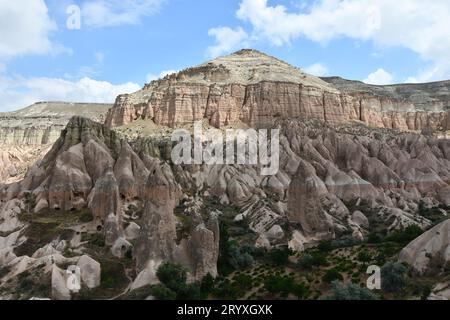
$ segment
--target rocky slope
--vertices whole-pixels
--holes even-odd
[[[156,269],[163,261],[180,262],[190,269],[192,279],[200,279],[208,273],[217,275],[218,235],[218,223],[215,216],[203,217],[199,214],[192,217],[192,223],[186,234],[176,235],[180,222],[174,215],[174,210],[183,195],[170,166],[147,154],[140,156],[114,132],[95,122],[83,118],[73,117],[48,154],[28,172],[23,181],[5,186],[1,190],[2,211],[0,249],[4,258],[2,265],[7,265],[9,272],[5,279],[37,267],[31,262],[18,271],[15,266],[21,261],[33,258],[37,253],[30,252],[30,256],[16,255],[18,248],[30,246],[28,230],[33,226],[22,222],[20,215],[25,208],[38,216],[44,212],[63,212],[68,215],[87,209],[92,213],[92,222],[75,224],[59,231],[70,235],[59,247],[45,253],[47,272],[52,272],[52,286],[58,286],[52,294],[52,298],[69,298],[56,283],[63,281],[57,265],[68,262],[65,257],[55,262],[52,257],[56,254],[61,255],[63,250],[74,250],[80,255],[87,253],[84,245],[79,239],[80,234],[103,236],[112,256],[122,258],[135,246],[136,265],[133,269],[138,275],[131,287],[137,288],[154,282]],[[62,242],[58,233],[52,241]],[[142,217],[136,212],[143,209]],[[133,224],[135,232],[128,228]],[[38,248],[39,252],[46,250]]]
[[[110,127],[121,126],[139,119],[152,119],[156,124],[173,127],[182,126],[197,120],[208,119],[211,125],[218,127],[227,126],[239,122],[255,127],[270,126],[275,119],[285,119],[295,117],[315,118],[331,124],[345,123],[350,120],[357,120],[376,127],[418,131],[428,128],[445,131],[449,129],[447,109],[450,105],[450,81],[426,85],[376,86],[369,86],[336,78],[327,78],[321,79],[308,75],[284,62],[254,50],[242,50],[229,56],[219,58],[196,67],[190,68],[151,83],[134,94],[119,96],[114,107],[107,115],[106,124]]]
[[[236,221],[246,220],[248,225],[247,243],[268,249],[278,245],[288,245],[294,250],[301,251],[321,241],[349,237],[360,241],[374,231],[386,235],[414,224],[426,229],[433,222],[421,215],[418,209],[422,202],[429,207],[450,203],[449,141],[412,134],[401,134],[369,128],[362,125],[349,125],[333,128],[316,121],[282,120],[276,124],[282,129],[279,173],[269,177],[261,177],[257,166],[208,165],[196,166],[175,166],[163,151],[166,145],[151,138],[128,143],[113,131],[99,124],[83,118],[73,118],[50,152],[28,173],[23,181],[5,186],[0,190],[4,215],[2,226],[5,237],[0,238],[4,255],[14,257],[16,251],[27,242],[27,232],[18,215],[29,201],[28,191],[34,195],[32,210],[37,216],[49,210],[69,214],[88,208],[92,213],[93,221],[83,226],[85,233],[103,235],[111,254],[123,258],[127,251],[132,250],[134,259],[131,289],[136,289],[156,281],[155,270],[164,261],[178,262],[187,267],[193,280],[199,279],[208,273],[216,276],[219,247],[219,231],[217,217],[226,216]],[[82,254],[87,253],[74,235],[66,240],[66,247]],[[70,229],[79,231],[80,224]],[[127,230],[132,223],[135,231]],[[234,208],[230,213],[227,208]]]

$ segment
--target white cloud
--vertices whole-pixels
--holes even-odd
[[[163,71],[158,75],[160,76],[154,75],[156,74],[151,74],[151,73],[146,76],[146,82],[150,82],[156,80],[161,79],[168,75],[173,74],[179,72],[175,70],[166,70],[168,71]]]
[[[135,92],[140,89],[140,85],[131,82],[115,85],[105,81],[99,81],[86,77],[76,81],[70,81],[63,79],[39,77],[27,78],[19,76],[11,77],[0,77],[0,91],[1,111],[13,110],[19,108],[24,107],[39,101],[53,101],[86,102],[112,103],[119,94]]]
[[[324,64],[320,63],[316,63],[312,65],[305,68],[304,69],[305,72],[312,75],[320,77],[322,76],[326,76],[328,73],[328,69]]]
[[[283,5],[269,5],[267,0],[242,0],[237,14],[238,18],[252,25],[252,36],[260,40],[265,39],[277,46],[288,44],[300,36],[317,42],[324,43],[337,38],[346,37],[361,41],[371,41],[379,47],[403,47],[414,51],[427,61],[431,61],[433,65],[430,70],[425,70],[416,77],[426,81],[450,77],[450,60],[447,55],[450,50],[450,0],[435,0],[431,1],[413,0],[317,0],[311,6],[291,12]]]
[[[142,18],[156,13],[160,10],[161,6],[166,0],[95,0],[93,1],[85,1],[82,6],[82,21],[87,25],[93,27],[107,27],[123,25],[135,25],[140,23]]]
[[[48,14],[48,10],[44,0],[28,0],[14,1],[0,0],[0,32],[1,36],[0,45],[0,60],[6,60],[15,56],[30,54],[42,54],[57,53],[65,49],[57,45],[50,40],[50,36],[57,28],[56,24],[51,20]]]
[[[216,38],[216,43],[214,46],[210,46],[207,51],[208,55],[213,58],[240,48],[247,46],[248,34],[240,27],[233,29],[226,27],[217,27],[209,30],[208,35]]]
[[[446,69],[438,66],[434,66],[429,68],[428,69],[419,71],[417,75],[409,77],[404,81],[407,83],[422,83],[432,81],[438,79],[444,79],[450,77],[446,72]]]
[[[393,75],[381,68],[376,71],[372,73],[364,80],[362,81],[368,84],[379,85],[385,85],[392,84],[394,79]]]

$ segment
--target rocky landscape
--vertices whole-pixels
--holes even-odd
[[[339,124],[354,120],[361,121],[369,126],[412,131],[419,131],[429,128],[447,131],[448,103],[450,96],[449,81],[424,85],[371,86],[336,78],[328,78],[320,79],[309,75],[275,58],[250,50],[243,50],[233,55],[219,58],[196,67],[187,69],[146,85],[142,90],[132,94],[119,96],[114,107],[107,113],[106,124],[110,127],[120,126],[141,119],[151,119],[157,124],[172,127],[207,119],[212,126],[221,127],[241,122],[252,127],[270,127],[276,119],[284,119],[300,117],[318,119],[330,124]]]
[[[95,121],[103,122],[106,114],[111,105],[105,104],[90,104],[55,102],[41,102],[17,111],[0,113],[0,150],[1,154],[0,165],[0,179],[4,182],[12,182],[20,180],[24,175],[29,166],[41,158],[47,153],[51,146],[59,137],[61,132],[73,116],[84,116]]]
[[[399,293],[386,286],[376,294],[384,298],[450,298],[448,289],[450,252],[448,214],[450,207],[450,140],[442,138],[449,129],[450,82],[417,85],[371,86],[338,78],[315,78],[277,59],[253,50],[243,50],[152,82],[136,93],[118,97],[103,119],[103,106],[91,114],[77,114],[68,121],[56,142],[51,124],[32,132],[11,125],[18,114],[2,120],[2,139],[8,146],[2,148],[2,182],[0,190],[0,297],[7,299],[51,298],[55,299],[208,298],[325,298],[329,293],[332,280],[350,280],[359,286],[367,277],[365,270],[372,263],[383,267],[381,271],[404,268],[405,285]],[[221,130],[232,128],[280,129],[280,170],[274,176],[261,176],[259,165],[175,165],[171,158],[171,133],[178,128],[188,128],[200,119],[206,127]],[[21,162],[34,164],[27,170],[17,170],[9,150],[29,145],[41,145],[43,157],[38,161],[22,156]],[[65,283],[68,277],[66,270],[71,264],[79,267],[82,286],[81,292],[70,292]],[[182,288],[164,281],[164,272],[182,269],[187,274]],[[273,285],[283,277],[295,286],[285,290]],[[26,119],[38,127],[43,119],[33,120],[33,113],[27,113]]]

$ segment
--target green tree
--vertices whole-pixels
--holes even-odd
[[[372,244],[377,244],[381,242],[382,240],[380,236],[378,234],[374,233],[370,233],[367,239],[367,243]]]
[[[213,277],[209,272],[208,274],[204,276],[201,282],[200,288],[202,293],[204,296],[208,296],[213,290],[214,289],[215,281]]]
[[[351,283],[344,284],[338,281],[334,281],[332,284],[331,293],[325,300],[378,300],[378,296],[368,289],[355,284]]]
[[[176,299],[179,300],[200,300],[202,297],[200,287],[198,283],[193,283],[189,284],[183,283],[185,284],[180,285],[176,293]]]
[[[244,274],[240,274],[234,279],[236,282],[238,287],[242,290],[244,290],[244,291],[252,288],[252,282],[253,284],[252,278],[251,276]]]
[[[247,251],[246,252],[246,247],[239,247],[237,243],[233,241],[231,241],[228,247],[228,254],[229,264],[236,270],[241,270],[246,269],[250,267],[254,264],[254,260],[252,255]]]
[[[182,266],[178,264],[168,263],[170,262],[166,262],[159,266],[156,274],[161,283],[165,285],[169,289],[175,292],[178,292],[186,282],[187,278],[187,273],[186,269]]]
[[[160,284],[152,286],[151,290],[151,294],[158,300],[175,300],[177,296],[175,295],[177,294],[163,285]]]
[[[297,262],[297,266],[302,269],[306,270],[310,270],[314,267],[323,266],[329,265],[328,264],[326,257],[323,253],[316,251],[315,251],[310,254],[303,254],[299,259]]]
[[[403,230],[394,232],[392,235],[389,236],[384,240],[394,242],[400,244],[405,245],[409,243],[417,238],[421,235],[422,235],[424,231],[418,226],[416,225],[411,225],[409,226]]]
[[[403,264],[396,262],[387,262],[381,269],[381,282],[383,291],[392,293],[401,291],[405,288],[406,284],[406,276],[407,268]]]
[[[228,279],[225,279],[225,280],[219,283],[215,288],[213,292],[214,296],[220,299],[225,300],[234,300],[238,299],[239,290],[236,286],[232,285]]]
[[[336,280],[343,280],[343,276],[341,274],[337,269],[333,268],[328,270],[327,271],[323,277],[323,281],[327,283],[331,283]]]
[[[291,292],[293,294],[300,300],[302,300],[307,299],[310,293],[307,287],[302,283],[294,283],[296,284],[292,285]]]
[[[310,270],[315,264],[315,260],[313,256],[309,254],[304,254],[298,259],[297,264],[297,266],[302,269],[306,270]]]
[[[289,257],[292,255],[292,251],[286,248],[287,249],[276,249],[272,250],[269,254],[270,261],[274,264],[278,266],[285,266],[288,262]]]
[[[358,260],[361,262],[366,263],[370,262],[372,259],[372,257],[368,251],[364,250],[364,251],[359,252],[358,256]]]
[[[317,248],[320,252],[324,253],[328,253],[329,252],[333,249],[331,241],[323,241],[321,242],[320,242]]]
[[[269,276],[264,282],[264,288],[270,293],[275,294],[279,293],[283,295],[287,295],[292,291],[294,282],[294,279],[290,277],[273,276]]]

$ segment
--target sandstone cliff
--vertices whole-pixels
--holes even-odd
[[[450,81],[426,85],[370,86],[333,78],[320,79],[306,74],[300,70],[274,58],[253,50],[242,50],[229,56],[222,57],[152,82],[139,91],[133,94],[119,96],[114,106],[108,113],[105,123],[110,127],[122,126],[139,119],[152,119],[156,124],[173,127],[182,126],[198,120],[207,119],[211,125],[218,127],[229,126],[239,121],[253,127],[267,127],[272,125],[275,119],[284,119],[296,117],[318,119],[331,124],[340,124],[352,120],[361,121],[372,126],[405,130],[419,131],[428,128],[446,131],[448,127],[447,120],[448,116],[447,109],[450,104]]]
[[[0,181],[5,182],[13,182],[22,179],[27,170],[37,161],[41,159],[47,152],[50,147],[59,137],[62,131],[72,117],[77,115],[84,116],[93,120],[103,122],[105,114],[111,105],[105,104],[100,104],[52,102],[41,102],[17,111],[0,113],[0,150],[1,154],[0,163]]]
[[[105,113],[112,105],[104,104],[100,104],[53,102],[41,102],[17,111],[0,113],[0,144],[15,145],[44,145],[54,143],[59,137],[60,131],[64,129],[72,116],[84,116],[95,121],[103,121]]]

